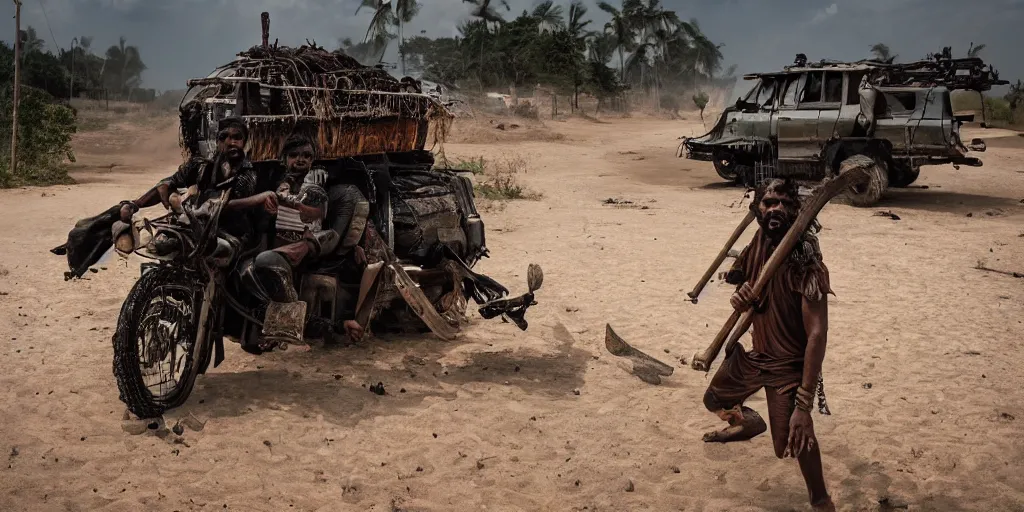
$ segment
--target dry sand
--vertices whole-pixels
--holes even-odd
[[[291,350],[255,358],[229,344],[226,362],[200,379],[187,405],[166,415],[169,424],[189,413],[205,423],[203,430],[165,436],[126,433],[111,368],[110,339],[121,301],[138,273],[138,261],[108,261],[83,281],[63,282],[64,259],[46,252],[61,243],[75,221],[139,193],[178,164],[173,127],[138,131],[115,156],[80,145],[80,158],[89,158],[75,186],[0,191],[0,340],[0,453],[8,457],[0,482],[0,510],[207,511],[217,510],[376,511],[552,510],[557,511],[687,510],[704,511],[808,510],[806,493],[795,461],[775,459],[768,436],[732,445],[704,445],[701,434],[721,425],[700,403],[708,378],[678,362],[705,348],[729,313],[729,287],[715,280],[695,306],[684,297],[744,212],[739,189],[723,187],[709,164],[673,158],[678,136],[700,131],[699,122],[633,119],[546,121],[547,129],[565,138],[481,145],[448,144],[449,156],[520,154],[532,163],[520,181],[544,195],[539,201],[516,201],[485,216],[492,257],[478,267],[521,294],[528,262],[542,265],[547,276],[525,333],[506,323],[476,319],[459,340],[448,344],[428,337],[374,339],[344,350]],[[997,269],[1024,271],[1024,146],[990,143],[983,168],[927,167],[918,185],[930,187],[894,191],[880,208],[825,207],[821,245],[833,277],[829,345],[823,373],[833,416],[814,415],[830,491],[843,510],[1024,510],[1024,380],[1021,376],[1024,280],[973,269],[980,260]],[[644,384],[603,348],[606,321],[635,346],[678,367],[660,387]],[[625,207],[602,204],[607,197],[634,201]],[[377,396],[366,387],[382,381],[388,394]],[[765,413],[763,392],[747,404]],[[900,221],[872,215],[890,209]]]

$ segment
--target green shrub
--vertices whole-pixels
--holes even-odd
[[[76,131],[76,115],[70,107],[55,102],[53,98],[44,91],[23,85],[20,90],[18,152],[18,164],[16,173],[10,173],[10,149],[13,97],[10,85],[0,93],[0,161],[0,186],[5,187],[25,185],[42,185],[63,184],[73,182],[68,174],[65,160],[75,161],[70,140]]]

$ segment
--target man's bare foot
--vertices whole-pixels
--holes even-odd
[[[836,512],[836,507],[830,497],[823,503],[816,505],[812,504],[812,510],[816,512]]]
[[[721,430],[708,432],[703,437],[703,442],[719,442],[723,443],[746,440],[750,439],[767,431],[767,425],[757,412],[747,407],[741,407],[742,415],[735,416],[730,421],[730,426]]]

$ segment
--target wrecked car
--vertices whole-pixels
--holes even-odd
[[[780,71],[745,75],[755,85],[732,106],[726,108],[711,130],[700,136],[683,139],[676,156],[712,162],[720,178],[750,187],[773,177],[789,176],[799,180],[816,181],[833,176],[845,159],[857,155],[867,155],[878,163],[869,183],[855,187],[844,195],[851,204],[862,206],[875,204],[888,187],[905,187],[917,180],[924,165],[982,166],[982,162],[968,152],[985,150],[979,139],[966,146],[960,138],[961,123],[973,120],[973,116],[955,116],[949,98],[952,90],[984,91],[1007,82],[978,58],[953,59],[949,47],[928,59],[903,65],[869,60],[850,63],[825,61],[810,64],[802,53],[793,64]]]

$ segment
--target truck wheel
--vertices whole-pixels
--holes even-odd
[[[918,178],[920,174],[920,166],[915,166],[913,167],[899,168],[893,169],[889,177],[889,186],[901,188],[906,187],[915,182]]]
[[[875,205],[881,198],[888,186],[888,176],[887,167],[883,160],[862,155],[855,155],[844,160],[840,166],[840,174],[859,167],[868,167],[869,181],[852,187],[842,195],[843,201],[854,206],[865,207]]]
[[[733,155],[725,153],[715,154],[713,158],[713,164],[718,175],[724,179],[731,182],[735,182],[738,180],[737,165],[735,158]]]

